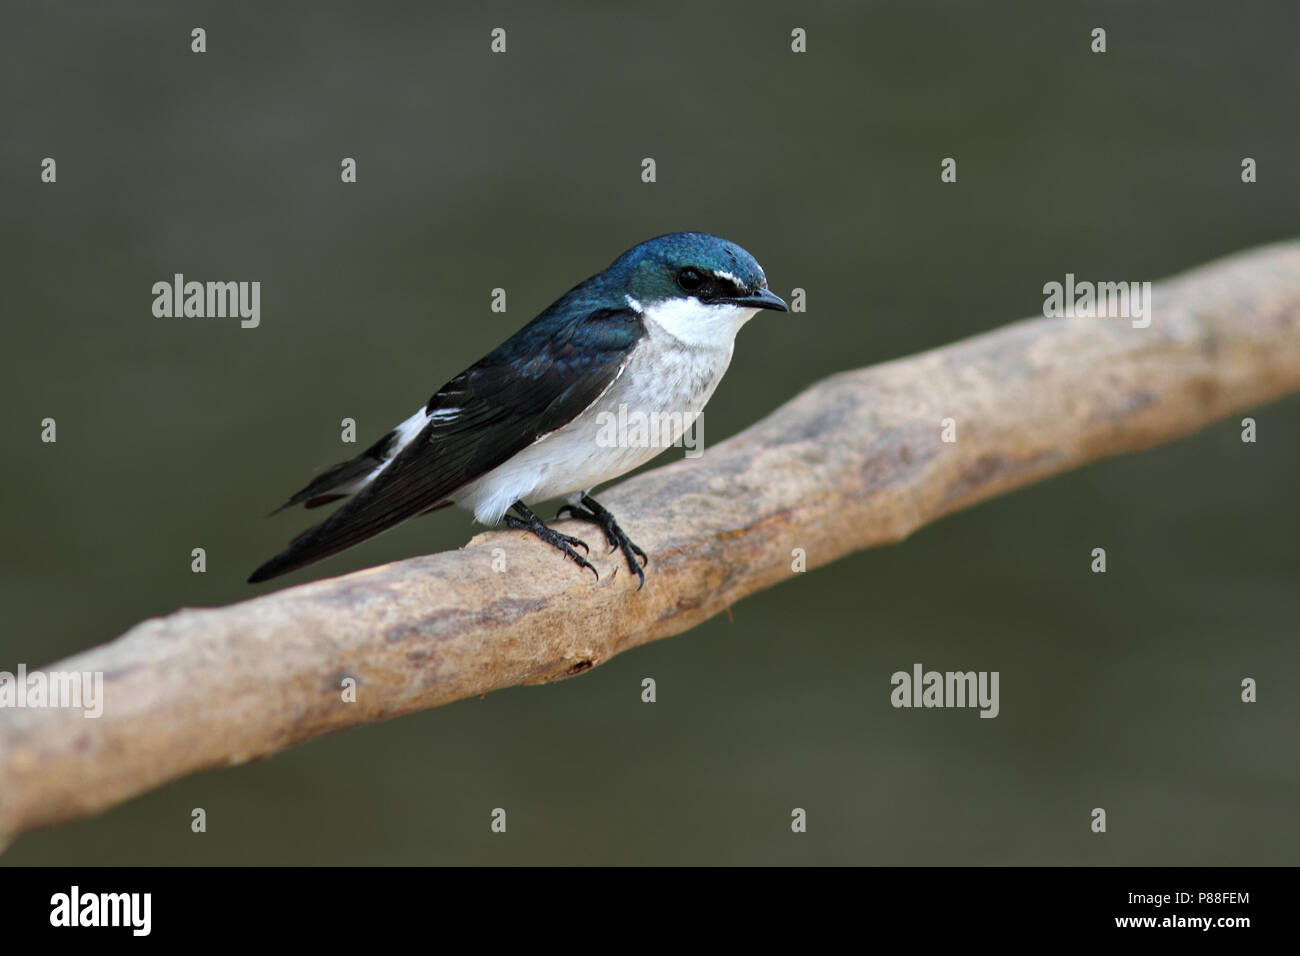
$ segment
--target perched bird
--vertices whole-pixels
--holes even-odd
[[[529,531],[599,577],[595,568],[576,548],[590,552],[584,541],[551,530],[526,504],[567,495],[566,513],[597,525],[644,585],[645,554],[590,495],[591,488],[626,473],[659,454],[693,424],[729,366],[737,331],[762,308],[788,312],[785,302],[768,290],[764,272],[749,252],[726,240],[703,233],[674,233],[646,241],[625,252],[605,270],[573,288],[488,355],[439,389],[426,405],[354,459],[327,469],[276,511],[302,503],[310,508],[351,496],[346,504],[292,541],[288,548],[252,572],[249,583],[264,581],[330,556],[411,518],[453,503],[471,511],[478,522]],[[656,444],[609,442],[600,431],[620,410],[669,420],[674,432]]]

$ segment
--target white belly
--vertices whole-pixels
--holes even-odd
[[[478,522],[495,524],[516,501],[532,502],[583,492],[632,470],[670,448],[693,425],[728,367],[735,339],[716,344],[686,344],[665,332],[653,322],[647,322],[648,334],[629,356],[623,372],[602,396],[573,421],[534,443],[494,470],[473,481],[454,495],[455,503],[474,512]]]

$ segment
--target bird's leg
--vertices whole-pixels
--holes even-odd
[[[561,534],[546,526],[544,522],[521,501],[517,501],[512,507],[521,517],[505,514],[502,519],[507,526],[513,529],[529,531],[547,543],[560,550],[581,567],[592,571],[599,580],[597,569],[574,549],[579,546],[589,553],[589,546],[580,539]]]
[[[642,568],[649,563],[645,552],[632,541],[617,523],[612,514],[589,495],[585,494],[580,499],[581,507],[571,504],[560,507],[557,517],[567,512],[575,518],[597,524],[605,534],[611,552],[617,547],[625,558],[631,571],[637,574],[639,579],[638,590],[643,586],[645,578]],[[641,563],[636,560],[639,556]]]

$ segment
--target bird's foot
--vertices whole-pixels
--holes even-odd
[[[576,519],[590,522],[599,526],[605,535],[611,552],[616,548],[620,550],[625,558],[629,569],[639,577],[638,591],[644,586],[645,576],[642,568],[648,564],[648,557],[644,551],[633,542],[617,523],[612,514],[588,495],[582,495],[581,506],[569,504],[561,507],[557,513],[557,518],[567,513]]]
[[[521,502],[517,502],[513,507],[522,517],[506,514],[502,519],[509,528],[528,531],[559,550],[582,568],[591,570],[599,581],[599,575],[596,569],[583,555],[578,553],[576,548],[580,547],[589,554],[589,546],[580,539],[557,532],[550,528],[534,513]]]

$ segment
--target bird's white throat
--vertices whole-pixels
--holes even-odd
[[[643,307],[633,299],[628,303],[646,318],[686,345],[711,348],[727,348],[733,343],[737,332],[760,310],[727,304],[706,304],[694,297],[662,300]]]

